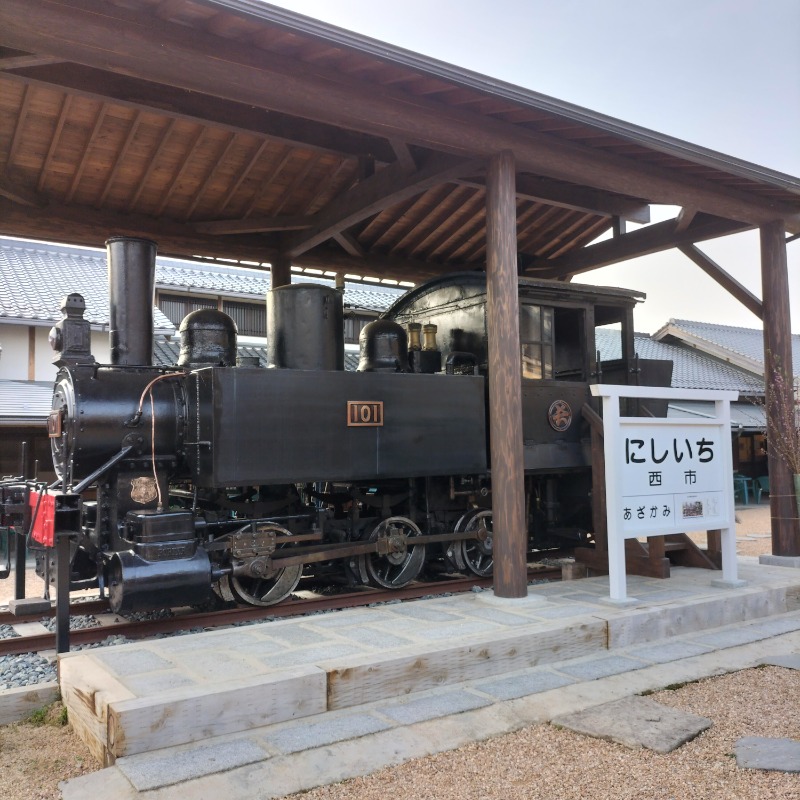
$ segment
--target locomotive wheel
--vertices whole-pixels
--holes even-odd
[[[408,539],[421,535],[420,529],[409,519],[402,517],[390,517],[379,524],[370,535],[369,541],[376,541],[380,538],[388,538],[389,552],[384,555],[376,553],[359,556],[359,570],[365,581],[374,586],[387,589],[400,588],[409,584],[420,574],[425,561],[425,553],[426,549],[424,545],[410,545],[403,538]]]
[[[274,570],[266,576],[258,578],[247,576],[224,576],[219,580],[222,598],[232,597],[236,602],[262,607],[274,605],[290,595],[298,585],[303,569],[303,565],[295,565]]]
[[[450,543],[446,553],[446,559],[449,565],[452,565],[457,571],[463,572],[468,569],[463,557],[461,540]],[[467,530],[467,526],[472,518],[478,513],[475,509],[470,509],[459,518],[454,528],[454,532],[462,532]]]
[[[474,532],[481,531],[484,538],[466,539],[459,543],[460,559],[464,564],[466,569],[476,575],[483,577],[490,575],[493,569],[492,513],[489,509],[477,513],[469,519],[464,529],[465,532]]]
[[[225,600],[231,599],[237,602],[260,607],[271,606],[281,601],[291,594],[299,583],[303,570],[302,564],[283,567],[272,567],[262,573],[253,570],[253,574],[225,575],[220,579],[217,593]],[[289,535],[289,531],[273,524],[258,528],[261,532],[271,529],[283,535]],[[255,562],[263,560],[256,557]]]

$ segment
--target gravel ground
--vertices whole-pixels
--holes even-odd
[[[667,755],[593,739],[545,724],[526,728],[516,733],[465,746],[457,750],[413,761],[360,778],[291,796],[296,800],[367,800],[396,796],[427,800],[647,800],[796,800],[800,795],[800,778],[795,774],[738,769],[732,754],[736,740],[745,735],[800,738],[800,672],[769,666],[710,679],[651,695],[655,701],[713,719],[712,727],[691,742]]]
[[[368,800],[393,794],[424,800],[482,800],[602,798],[606,800],[724,799],[729,800],[800,800],[800,778],[796,775],[737,769],[732,753],[736,739],[745,735],[800,738],[800,672],[770,666],[710,679],[651,696],[659,702],[712,718],[713,727],[670,755],[660,755],[644,750],[635,750],[542,725],[424,759],[417,760],[361,778],[294,796],[306,800]],[[50,723],[35,726],[25,723],[0,727],[0,797],[4,800],[28,800],[59,797],[58,782],[100,768],[68,725],[62,727],[59,707],[50,712]],[[768,506],[737,509],[737,552],[746,557],[771,552]],[[13,591],[13,581],[0,581],[0,605],[6,604]],[[28,596],[38,596],[42,583],[33,577],[29,583]],[[4,680],[0,662],[0,686]]]

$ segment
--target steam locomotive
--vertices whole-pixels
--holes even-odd
[[[215,598],[266,607],[290,595],[303,575],[390,588],[408,585],[426,568],[486,575],[492,571],[491,473],[488,444],[486,285],[483,273],[449,274],[415,287],[361,332],[359,370],[344,372],[342,293],[324,285],[298,284],[273,288],[267,295],[268,369],[237,363],[236,326],[224,313],[207,309],[190,313],[180,325],[181,347],[177,364],[169,369],[152,366],[155,243],[140,239],[116,238],[108,240],[111,364],[99,365],[91,354],[83,298],[77,293],[64,298],[62,319],[50,333],[58,371],[48,425],[57,480],[53,485],[7,484],[2,488],[5,523],[29,532],[41,577],[53,583],[57,537],[70,536],[70,588],[101,587],[115,612],[203,604]],[[589,382],[624,383],[644,380],[633,350],[632,309],[642,296],[628,291],[520,278],[519,293],[526,513],[531,551],[591,541],[591,448],[581,407],[590,402]],[[596,345],[601,335],[609,358],[601,363]]]

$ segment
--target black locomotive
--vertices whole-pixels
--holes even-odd
[[[425,568],[489,575],[492,568],[491,475],[488,453],[486,287],[482,273],[451,274],[416,287],[362,331],[359,371],[345,372],[341,292],[323,285],[303,284],[274,288],[267,296],[269,369],[236,364],[236,328],[229,316],[213,310],[194,311],[180,324],[181,352],[175,368],[152,367],[152,308],[155,244],[142,240],[117,238],[108,241],[111,312],[111,365],[99,365],[91,354],[81,295],[71,294],[64,300],[64,318],[50,334],[59,368],[48,425],[58,482],[48,487],[9,483],[3,488],[7,526],[24,505],[24,519],[16,517],[18,529],[30,531],[41,577],[53,583],[55,540],[66,532],[70,538],[70,587],[101,586],[115,611],[203,604],[214,597],[262,606],[276,603],[292,592],[303,574],[391,588],[408,584]],[[627,291],[521,278],[519,284],[526,507],[531,551],[591,541],[591,482],[588,428],[580,410],[590,399],[589,383],[643,381],[633,350],[632,309],[641,296]],[[599,335],[611,357],[601,362],[597,351]]]

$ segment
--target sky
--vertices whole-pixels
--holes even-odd
[[[800,0],[476,0],[403,0],[394,4],[372,0],[273,0],[272,4],[631,123],[793,176],[800,176]],[[586,273],[580,281],[645,291],[649,299],[634,312],[637,331],[652,333],[673,318],[759,328],[761,321],[678,251],[674,250]],[[701,244],[699,248],[757,296],[761,297],[759,238],[755,230]],[[800,242],[787,244],[793,332],[800,333]],[[653,223],[674,216],[675,208],[652,208]]]

